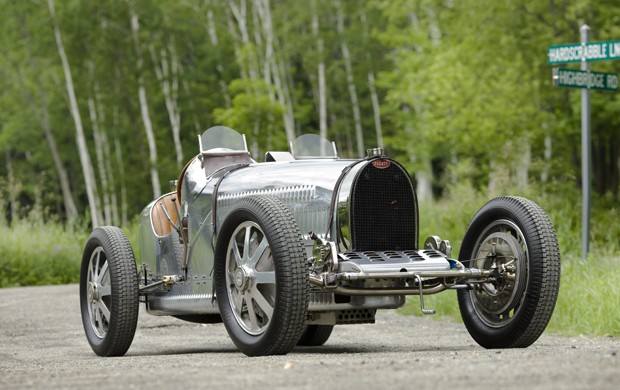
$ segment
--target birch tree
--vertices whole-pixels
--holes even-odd
[[[136,64],[138,75],[138,93],[141,115],[147,139],[149,150],[149,158],[151,179],[153,194],[155,199],[161,195],[161,189],[157,164],[157,150],[153,126],[151,121],[146,91],[144,83],[143,72],[144,68],[142,51],[139,38],[140,26],[138,17],[133,8],[130,11],[132,37],[133,39],[137,62]]]
[[[179,67],[179,63],[174,46],[173,42],[169,42],[166,47],[161,49],[158,57],[153,44],[149,45],[149,49],[152,57],[156,76],[161,86],[170,123],[176,152],[177,170],[183,168],[183,151],[180,136],[181,116],[180,109],[178,105],[178,93],[179,83],[178,79]]]
[[[21,17],[19,21],[22,26],[22,40],[26,56],[26,61],[30,66],[32,73],[32,77],[38,93],[38,104],[36,98],[31,91],[26,85],[25,78],[19,65],[10,59],[11,63],[17,76],[17,80],[24,96],[43,132],[50,152],[59,181],[64,205],[66,219],[69,223],[73,222],[78,215],[78,212],[70,186],[67,172],[59,154],[55,137],[53,133],[50,119],[47,95],[41,79],[40,78],[41,70],[36,59],[32,54],[30,46],[31,37],[25,20]]]
[[[91,223],[93,228],[99,226],[102,219],[100,210],[94,173],[84,133],[81,117],[78,106],[74,88],[70,65],[66,55],[58,22],[56,16],[54,5],[54,0],[48,0],[48,6],[52,21],[54,30],[54,34],[59,56],[60,56],[64,72],[67,92],[69,98],[71,114],[75,125],[77,146],[83,173],[91,217]]]
[[[363,130],[362,131],[361,117],[357,91],[354,80],[351,57],[344,31],[344,13],[340,0],[335,0],[337,11],[337,29],[340,41],[340,45],[345,67],[347,84],[352,106],[354,124],[356,139],[356,149],[358,157],[363,157],[365,154]]]
[[[363,29],[364,41],[366,49],[366,57],[368,65],[368,84],[372,105],[375,128],[377,147],[384,148],[382,127],[381,120],[381,111],[379,99],[376,88],[375,76],[371,51],[369,47],[370,41],[365,11],[362,10],[360,17]]]
[[[293,109],[290,94],[284,73],[284,68],[277,58],[275,51],[275,36],[273,26],[270,2],[269,0],[254,0],[261,20],[263,32],[265,36],[265,54],[264,75],[271,74],[275,88],[277,98],[279,102],[285,109],[282,114],[288,143],[295,140],[295,123]]]
[[[105,148],[104,141],[102,134],[93,96],[91,94],[88,98],[89,115],[92,127],[97,163],[102,190],[103,208],[103,224],[108,225],[112,224],[112,212],[110,191],[108,178],[108,174],[106,168],[104,152]]]
[[[325,64],[324,59],[324,42],[321,36],[319,26],[319,17],[317,7],[317,0],[313,0],[312,7],[312,28],[313,34],[316,40],[317,50],[317,55],[319,62],[317,66],[318,88],[319,112],[319,126],[320,136],[327,139],[327,119],[326,96]]]
[[[226,83],[224,77],[224,68],[222,64],[221,53],[220,55],[221,50],[218,37],[216,28],[212,9],[208,9],[207,13],[208,33],[211,45],[213,46],[216,58],[216,69],[218,73],[218,84],[223,97],[225,102],[226,108],[231,108],[231,99],[229,91]]]

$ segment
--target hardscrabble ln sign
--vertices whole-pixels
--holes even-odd
[[[581,62],[583,58],[588,62],[594,61],[620,59],[620,40],[608,41],[594,42],[585,44],[576,44],[556,45],[548,47],[548,63],[552,65],[577,62]]]

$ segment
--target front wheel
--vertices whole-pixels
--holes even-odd
[[[496,274],[494,280],[487,283],[474,285],[473,290],[458,290],[458,302],[464,324],[475,341],[485,348],[510,348],[527,347],[537,340],[546,327],[552,315],[558,295],[560,278],[560,258],[558,242],[553,225],[544,211],[532,201],[516,197],[502,197],[491,200],[478,211],[467,229],[458,259],[470,268],[495,270]]]
[[[136,330],[139,306],[138,291],[138,276],[132,248],[127,238],[120,228],[107,226],[95,229],[92,233],[87,242],[83,253],[80,280],[80,301],[82,320],[87,339],[94,352],[100,356],[123,356],[131,345]]]
[[[282,202],[274,198],[256,196],[240,200],[223,223],[217,241],[215,258],[214,279],[219,310],[229,335],[237,347],[248,356],[286,354],[297,344],[302,332],[307,312],[307,300],[309,284],[303,241],[295,220],[290,212]]]

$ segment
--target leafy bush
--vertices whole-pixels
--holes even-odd
[[[88,234],[81,230],[73,228],[66,228],[56,223],[37,223],[26,220],[15,221],[9,226],[5,224],[0,225],[0,274],[0,287],[73,283],[79,280],[80,261],[82,252],[82,248]]]
[[[0,224],[0,280],[0,287],[7,287],[75,283],[79,282],[80,266],[83,249],[91,230],[84,227],[66,227],[56,222],[44,222],[38,219],[25,219],[12,222],[10,226],[4,223]],[[135,251],[137,247],[137,231],[135,225],[125,231],[131,241]]]

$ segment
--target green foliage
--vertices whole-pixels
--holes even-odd
[[[37,285],[75,283],[79,281],[81,254],[88,235],[84,229],[66,228],[57,223],[45,223],[41,221],[24,220],[15,222],[10,226],[0,223],[0,234],[3,238],[0,242],[0,287],[7,287]]]

